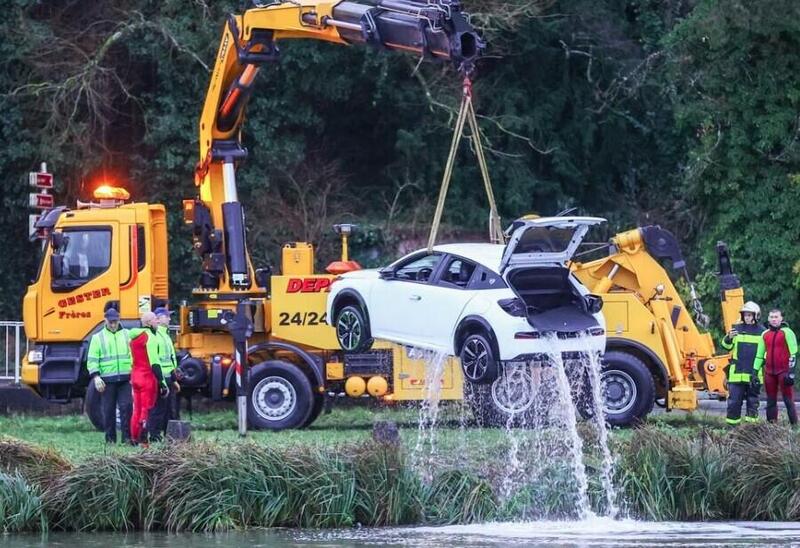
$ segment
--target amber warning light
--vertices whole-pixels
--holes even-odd
[[[123,188],[117,187],[113,187],[109,185],[102,185],[94,190],[93,197],[99,200],[104,200],[125,201],[131,198],[128,191]]]

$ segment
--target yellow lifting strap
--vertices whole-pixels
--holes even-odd
[[[427,247],[430,253],[435,245],[452,174],[454,164],[460,142],[462,138],[465,122],[469,123],[475,151],[485,188],[490,208],[489,223],[489,234],[491,243],[504,243],[504,238],[494,196],[490,177],[483,150],[480,132],[472,100],[472,84],[469,78],[465,77],[462,88],[462,99],[446,164]]]

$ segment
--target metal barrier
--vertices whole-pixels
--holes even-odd
[[[23,322],[13,321],[0,321],[0,335],[4,344],[0,348],[0,381],[5,381],[10,380],[17,384],[20,382],[20,372],[22,359],[28,351],[28,341],[24,332]]]

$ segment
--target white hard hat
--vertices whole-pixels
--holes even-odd
[[[749,312],[754,314],[756,321],[761,317],[761,311],[759,305],[752,301],[749,301],[744,304],[740,310],[740,314],[741,313]]]

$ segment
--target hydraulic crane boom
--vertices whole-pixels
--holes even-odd
[[[458,0],[380,0],[374,4],[345,1],[292,0],[246,10],[243,14],[229,17],[223,33],[200,120],[199,160],[195,174],[195,183],[199,188],[199,199],[184,202],[186,220],[193,225],[194,247],[203,259],[202,291],[264,293],[255,283],[246,248],[243,209],[238,199],[235,176],[236,164],[248,154],[241,144],[241,133],[247,101],[252,93],[255,79],[263,64],[278,59],[278,41],[286,39],[315,39],[344,45],[362,43],[386,49],[414,52],[428,58],[451,61],[460,72],[469,73],[484,46],[461,8]]]

